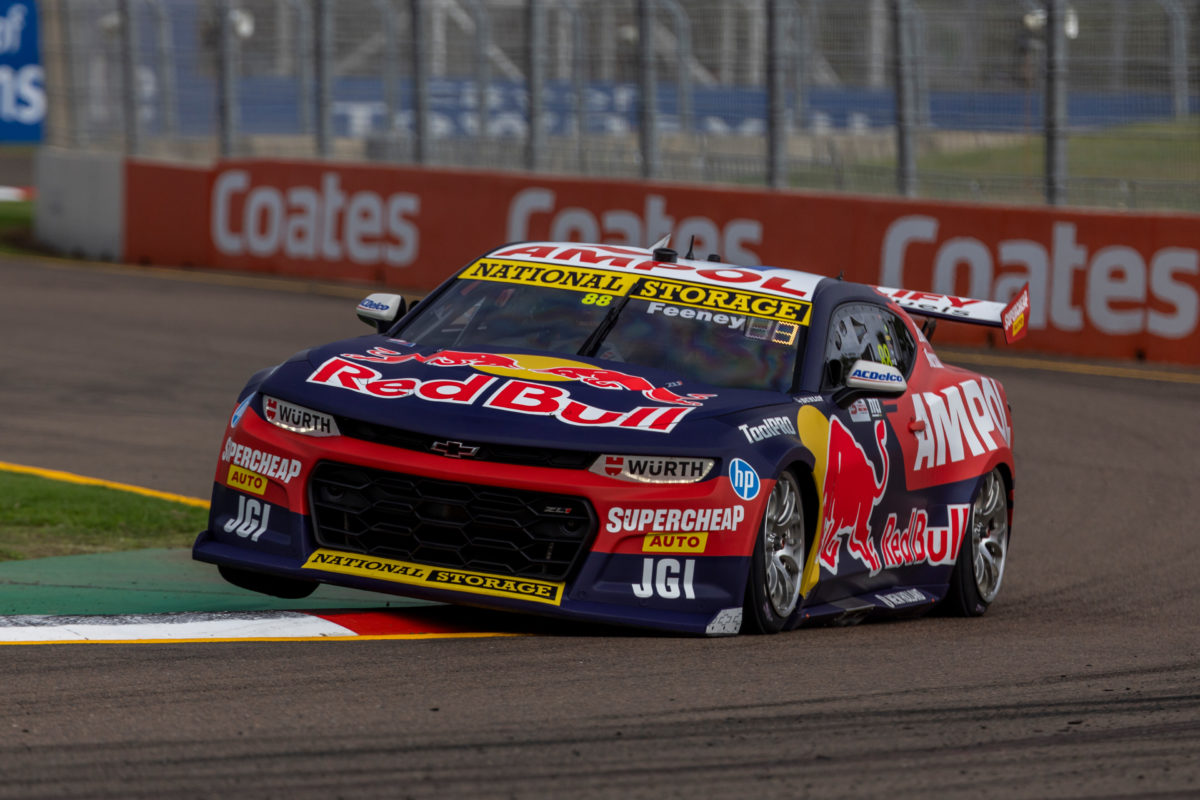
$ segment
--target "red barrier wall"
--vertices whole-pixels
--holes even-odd
[[[669,231],[681,251],[694,235],[699,257],[715,251],[732,263],[792,266],[869,283],[1005,300],[1026,280],[1031,284],[1031,332],[1021,346],[1047,352],[1113,358],[1140,357],[1200,365],[1200,216],[1124,213],[958,204],[653,183],[316,162],[223,161],[200,176],[195,169],[131,161],[126,166],[126,260],[168,264],[188,263],[332,280],[363,281],[416,291],[428,289],[473,257],[500,243],[528,239],[572,239],[644,246]],[[955,333],[943,325],[938,340],[964,341],[975,334]]]

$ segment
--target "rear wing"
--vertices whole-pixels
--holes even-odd
[[[979,300],[935,293],[876,287],[878,291],[893,300],[908,312],[934,318],[1002,328],[1007,343],[1015,342],[1026,334],[1029,314],[1029,287],[1027,283],[1007,305],[999,302]]]

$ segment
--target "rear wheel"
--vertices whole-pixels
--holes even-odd
[[[1003,577],[1009,542],[1009,524],[1007,490],[998,468],[990,472],[983,479],[971,507],[971,514],[951,580],[945,603],[947,612],[960,616],[982,616],[998,594]]]
[[[806,545],[805,528],[801,494],[796,478],[785,470],[778,477],[769,497],[751,561],[745,599],[744,631],[755,633],[775,633],[782,629],[798,604]]]
[[[318,586],[318,582],[300,580],[269,574],[252,572],[219,564],[218,568],[222,577],[230,583],[241,588],[285,599],[302,599],[312,594]]]

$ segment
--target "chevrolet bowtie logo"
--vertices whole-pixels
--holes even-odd
[[[455,441],[437,441],[432,444],[430,448],[433,452],[452,458],[465,458],[475,456],[479,449],[477,446],[468,446],[461,442]]]

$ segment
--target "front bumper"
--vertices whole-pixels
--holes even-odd
[[[452,458],[345,437],[314,438],[280,430],[250,410],[226,434],[214,481],[209,527],[198,538],[193,549],[196,560],[252,571],[437,601],[468,604],[589,621],[701,634],[737,633],[749,562],[770,481],[749,502],[741,499],[721,470],[702,482],[687,484],[648,484],[625,482],[583,470],[525,466]],[[593,516],[583,553],[558,575],[544,577],[510,565],[489,571],[485,561],[464,563],[419,550],[356,552],[352,548],[367,549],[354,537],[342,546],[319,543],[314,528],[310,482],[315,468],[329,462],[465,485],[523,492],[553,492],[585,498]]]

